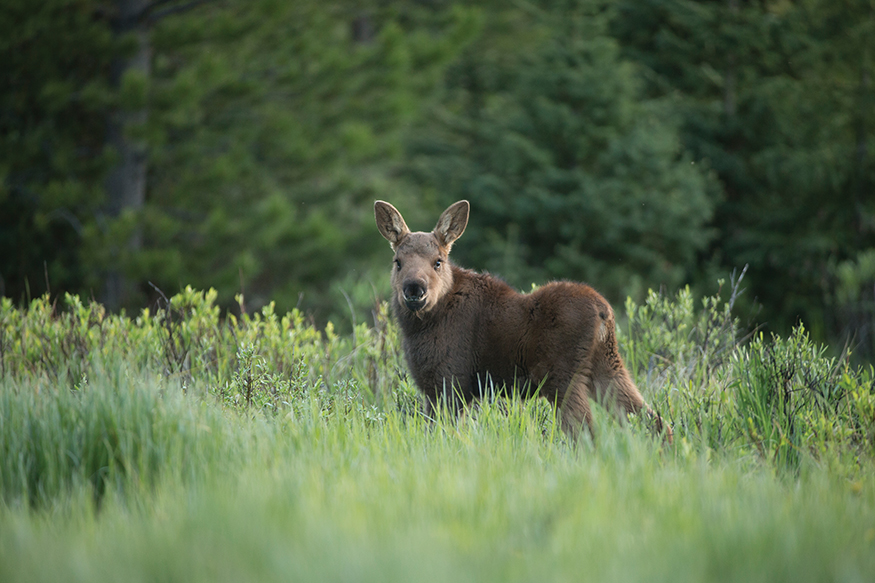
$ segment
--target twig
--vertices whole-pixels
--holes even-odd
[[[732,290],[729,303],[730,310],[732,309],[737,298],[739,296],[744,292],[744,289],[739,290],[740,285],[750,264],[745,264],[737,280],[735,278],[735,269],[730,277],[730,282]]]
[[[49,276],[47,268],[47,263],[44,259],[44,274],[47,292],[50,298],[51,296],[51,290],[49,280]]]
[[[150,25],[165,17],[174,14],[185,12],[203,4],[215,1],[216,0],[192,0],[189,2],[161,9],[155,9],[160,5],[169,3],[170,0],[157,0],[144,10],[141,17]]]

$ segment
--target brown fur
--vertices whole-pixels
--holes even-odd
[[[591,429],[590,398],[619,416],[644,410],[670,442],[672,430],[647,406],[628,373],[617,348],[614,314],[609,303],[591,287],[580,283],[552,282],[529,294],[520,294],[498,278],[453,266],[447,258],[453,243],[463,232],[468,221],[469,203],[461,200],[448,208],[441,216],[433,232],[410,232],[399,211],[387,202],[375,202],[376,224],[395,252],[392,280],[392,308],[402,333],[404,353],[413,378],[425,398],[428,413],[441,401],[455,410],[479,397],[490,383],[497,389],[515,387],[525,396],[541,395],[555,405],[563,431],[574,436],[583,424]]]

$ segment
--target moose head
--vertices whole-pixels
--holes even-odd
[[[442,213],[432,232],[411,232],[399,211],[392,205],[383,201],[375,201],[375,217],[379,231],[390,243],[395,252],[392,279],[392,288],[399,304],[414,312],[425,313],[434,308],[441,298],[452,288],[453,274],[448,258],[453,242],[461,236],[467,226],[470,204],[465,200],[453,204]]]

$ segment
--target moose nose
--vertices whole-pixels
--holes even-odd
[[[403,287],[404,299],[409,302],[417,302],[423,299],[426,292],[425,287],[418,282],[406,282]]]

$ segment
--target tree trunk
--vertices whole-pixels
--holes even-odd
[[[736,59],[736,55],[731,49],[727,57],[727,65],[724,76],[724,112],[727,118],[731,119],[735,116],[737,107],[736,94],[736,70],[737,66]],[[739,12],[739,0],[728,0],[728,7],[732,20],[733,27],[737,25],[737,16]]]
[[[141,126],[147,121],[147,109],[143,107],[129,111],[122,106],[109,113],[107,123],[107,142],[116,151],[118,158],[116,164],[110,171],[105,182],[107,197],[106,211],[110,221],[117,218],[126,210],[139,211],[144,206],[146,185],[146,145],[141,141],[130,137],[129,132],[132,127]],[[128,71],[135,71],[148,80],[151,54],[148,31],[141,18],[148,4],[148,0],[117,0],[117,19],[114,25],[114,32],[117,37],[133,34],[137,44],[132,54],[118,57],[113,60],[111,73],[113,85],[118,89]],[[135,231],[127,241],[112,241],[112,261],[108,268],[101,299],[108,309],[115,310],[123,306],[129,298],[131,284],[124,275],[122,261],[125,254],[138,251],[142,246],[142,234],[138,226]]]
[[[856,145],[855,150],[856,184],[853,190],[854,227],[856,236],[855,243],[859,248],[863,242],[865,227],[865,211],[863,202],[867,195],[867,142],[870,114],[873,103],[871,96],[871,82],[869,69],[864,55],[861,69],[860,86],[860,113],[858,122],[856,126]]]

